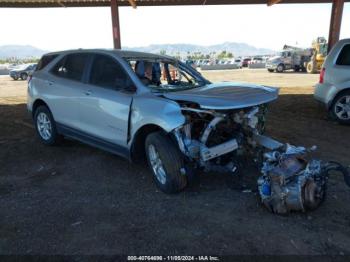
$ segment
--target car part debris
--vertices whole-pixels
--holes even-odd
[[[319,206],[325,198],[328,177],[331,170],[343,173],[346,184],[350,186],[349,172],[342,166],[338,163],[332,162],[323,162],[319,160],[312,159],[307,162],[306,157],[308,152],[314,150],[314,148],[307,150],[302,147],[295,147],[287,144],[283,151],[274,151],[264,154],[266,160],[261,170],[263,174],[258,180],[258,189],[263,204],[272,212],[279,214],[285,214],[291,211],[302,211],[313,210]]]
[[[228,173],[234,176],[241,172],[239,163],[240,157],[250,155],[261,167],[261,175],[258,179],[258,190],[262,203],[272,212],[279,214],[286,214],[291,211],[304,211],[316,209],[325,198],[328,177],[330,170],[338,171],[344,174],[345,181],[350,187],[350,179],[348,171],[338,163],[332,162],[325,162],[310,158],[309,153],[316,150],[315,146],[308,149],[281,143],[268,136],[263,135],[266,109],[266,105],[257,106],[240,110],[202,110],[195,104],[182,104],[182,111],[186,118],[186,124],[177,128],[173,132],[181,152],[186,156],[187,160],[197,168],[201,168],[205,171]]]

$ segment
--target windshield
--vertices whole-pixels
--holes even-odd
[[[289,51],[282,51],[278,52],[277,56],[284,57],[286,57],[291,56],[291,52]]]
[[[135,73],[143,83],[145,85],[153,90],[162,92],[177,91],[186,89],[190,89],[202,86],[209,83],[204,77],[191,66],[186,65],[179,61],[170,59],[156,58],[125,58],[128,63]]]

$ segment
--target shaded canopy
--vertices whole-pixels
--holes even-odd
[[[270,5],[278,3],[331,3],[333,0],[118,0],[118,6],[146,6],[187,5],[214,5],[237,4],[266,4]],[[0,7],[75,7],[108,6],[112,5],[110,0],[0,0]],[[346,0],[345,2],[349,2],[350,0]]]

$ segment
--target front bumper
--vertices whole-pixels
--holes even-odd
[[[277,67],[277,64],[266,64],[266,68],[269,69],[273,69],[274,71]]]
[[[18,79],[19,75],[17,72],[10,72],[9,75],[10,77],[15,78],[17,77]]]

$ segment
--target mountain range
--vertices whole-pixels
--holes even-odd
[[[155,44],[143,47],[135,47],[133,48],[125,47],[125,49],[139,51],[155,53],[165,52],[170,55],[178,55],[183,56],[187,54],[188,52],[192,53],[196,52],[200,52],[203,54],[209,54],[214,52],[219,53],[222,51],[226,51],[231,53],[235,56],[267,55],[273,54],[277,51],[265,48],[258,48],[245,43],[227,42],[219,44],[206,46],[201,45],[185,44]]]
[[[166,54],[173,55],[185,56],[189,53],[200,52],[203,54],[209,54],[214,52],[219,53],[222,51],[226,51],[231,53],[235,56],[263,55],[265,55],[276,53],[273,50],[264,48],[258,48],[245,43],[227,42],[224,43],[208,46],[189,44],[153,44],[148,46],[134,47],[123,47],[123,49],[155,53],[165,52]],[[9,58],[13,57],[20,58],[41,57],[45,53],[50,51],[40,49],[29,45],[5,45],[0,47],[0,58]]]
[[[14,57],[24,59],[22,58],[27,58],[36,57],[34,58],[40,57],[45,53],[49,52],[48,51],[37,48],[30,45],[3,45],[5,46],[0,46],[0,59],[6,58],[10,58]]]

